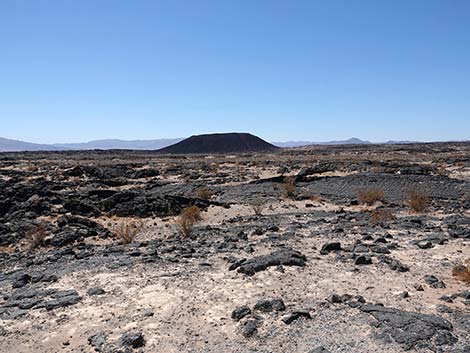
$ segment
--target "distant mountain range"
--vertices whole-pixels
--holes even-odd
[[[373,144],[377,144],[366,140],[362,140],[354,137],[346,140],[338,140],[321,142],[309,141],[299,141],[277,142],[273,142],[274,145],[287,148],[292,147],[298,147],[314,145],[356,145]],[[378,144],[399,144],[416,143],[420,143],[417,141],[397,141],[389,140],[389,141],[377,143]]]
[[[177,138],[173,139],[166,139],[144,140],[123,140],[115,139],[97,140],[84,143],[74,143],[54,144],[53,146],[66,149],[77,150],[110,149],[121,149],[144,150],[155,150],[163,148],[174,144],[184,139],[182,138]]]
[[[277,142],[273,142],[274,145],[281,147],[298,147],[312,145],[333,145],[356,144],[372,144],[370,143],[372,142],[363,140],[356,138],[351,138],[346,140],[330,141],[323,142],[305,141],[299,141]]]
[[[0,137],[0,152],[21,151],[55,151],[63,149],[52,145],[30,143],[21,141],[8,139]]]
[[[3,138],[0,137],[0,152],[31,151],[48,151],[71,150],[88,150],[99,149],[103,150],[116,149],[139,150],[158,150],[178,143],[184,138],[144,140],[123,140],[115,139],[97,140],[84,143],[69,143],[47,144],[39,144]],[[358,144],[371,144],[372,142],[355,138],[351,138],[346,140],[330,141],[325,142],[303,141],[272,142],[273,146],[284,147],[298,147],[312,145],[335,145]],[[388,141],[384,144],[393,144],[416,143],[416,141]]]
[[[143,150],[157,150],[174,144],[184,139],[182,138],[146,140],[123,140],[115,139],[97,140],[84,143],[70,143],[48,144],[38,144],[3,138],[0,138],[0,152],[33,151],[52,151],[75,150],[90,150],[99,149],[103,150],[116,149]]]

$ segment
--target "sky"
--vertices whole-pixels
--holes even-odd
[[[398,140],[440,141],[470,140],[470,1],[462,0],[132,0],[0,0],[0,136],[40,143],[79,142],[105,138],[144,139],[183,137],[203,133],[236,131],[250,132],[270,141],[304,140],[317,141],[335,140],[356,137],[373,141]]]

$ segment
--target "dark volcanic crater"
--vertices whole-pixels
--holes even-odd
[[[192,136],[175,144],[159,150],[160,153],[177,154],[194,154],[217,153],[253,152],[262,151],[274,151],[280,149],[258,137],[248,133],[218,133],[216,134],[208,134]]]

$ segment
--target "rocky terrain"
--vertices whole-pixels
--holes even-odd
[[[0,164],[0,352],[198,352],[318,353],[335,352],[470,352],[470,285],[463,274],[470,258],[470,143],[438,143],[432,144],[321,146],[268,152],[209,155],[167,155],[135,151],[2,153]],[[180,221],[192,205],[201,210],[201,219],[184,232]]]

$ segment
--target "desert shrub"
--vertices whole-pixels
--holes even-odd
[[[459,264],[454,266],[452,271],[452,275],[458,279],[468,284],[470,284],[470,259],[468,259],[467,261],[466,259],[466,264]]]
[[[413,190],[414,191],[409,191],[406,200],[406,202],[415,212],[420,213],[424,212],[428,207],[429,205],[429,197],[424,193],[419,191]]]
[[[181,213],[178,217],[176,221],[177,226],[179,231],[181,235],[185,237],[189,237],[192,235],[193,229],[196,224],[202,220],[199,207],[194,205],[183,209]]]
[[[284,182],[282,183],[282,187],[284,191],[286,197],[290,198],[294,198],[296,194],[296,186],[295,177],[291,176],[288,176],[284,178]]]
[[[198,189],[196,193],[196,196],[201,199],[207,200],[211,199],[214,194],[213,193],[211,190],[205,187]]]
[[[261,200],[257,200],[251,203],[251,207],[256,215],[262,215],[262,213],[266,205]]]
[[[370,217],[370,221],[371,223],[376,225],[381,224],[385,224],[395,219],[394,215],[388,210],[384,209],[376,209],[371,211]]]
[[[197,223],[201,221],[202,220],[201,211],[199,207],[195,205],[193,205],[183,209],[180,215],[188,219],[189,219],[195,223]]]
[[[216,163],[212,163],[209,168],[209,171],[214,174],[217,174],[219,171],[219,165]]]
[[[176,222],[178,229],[181,235],[185,237],[190,237],[193,231],[193,230],[195,223],[191,220],[188,218],[179,216]]]
[[[123,222],[113,228],[113,233],[117,239],[118,239],[124,244],[128,244],[134,241],[138,234],[142,232],[143,226],[142,222]]]
[[[289,167],[285,166],[280,166],[277,171],[278,174],[284,174],[289,172],[290,171]]]
[[[314,202],[321,203],[325,201],[325,199],[321,196],[319,195],[315,195],[310,197],[310,200]]]
[[[33,226],[26,231],[25,237],[30,248],[30,249],[34,249],[45,245],[45,243],[46,239],[49,234],[45,227],[43,223]]]
[[[385,199],[384,193],[383,189],[379,188],[368,188],[366,189],[362,189],[357,192],[357,195],[359,200],[362,204],[371,205],[378,201],[384,201]]]
[[[437,175],[440,176],[448,176],[449,174],[449,172],[444,168],[446,167],[439,167],[437,170]]]

